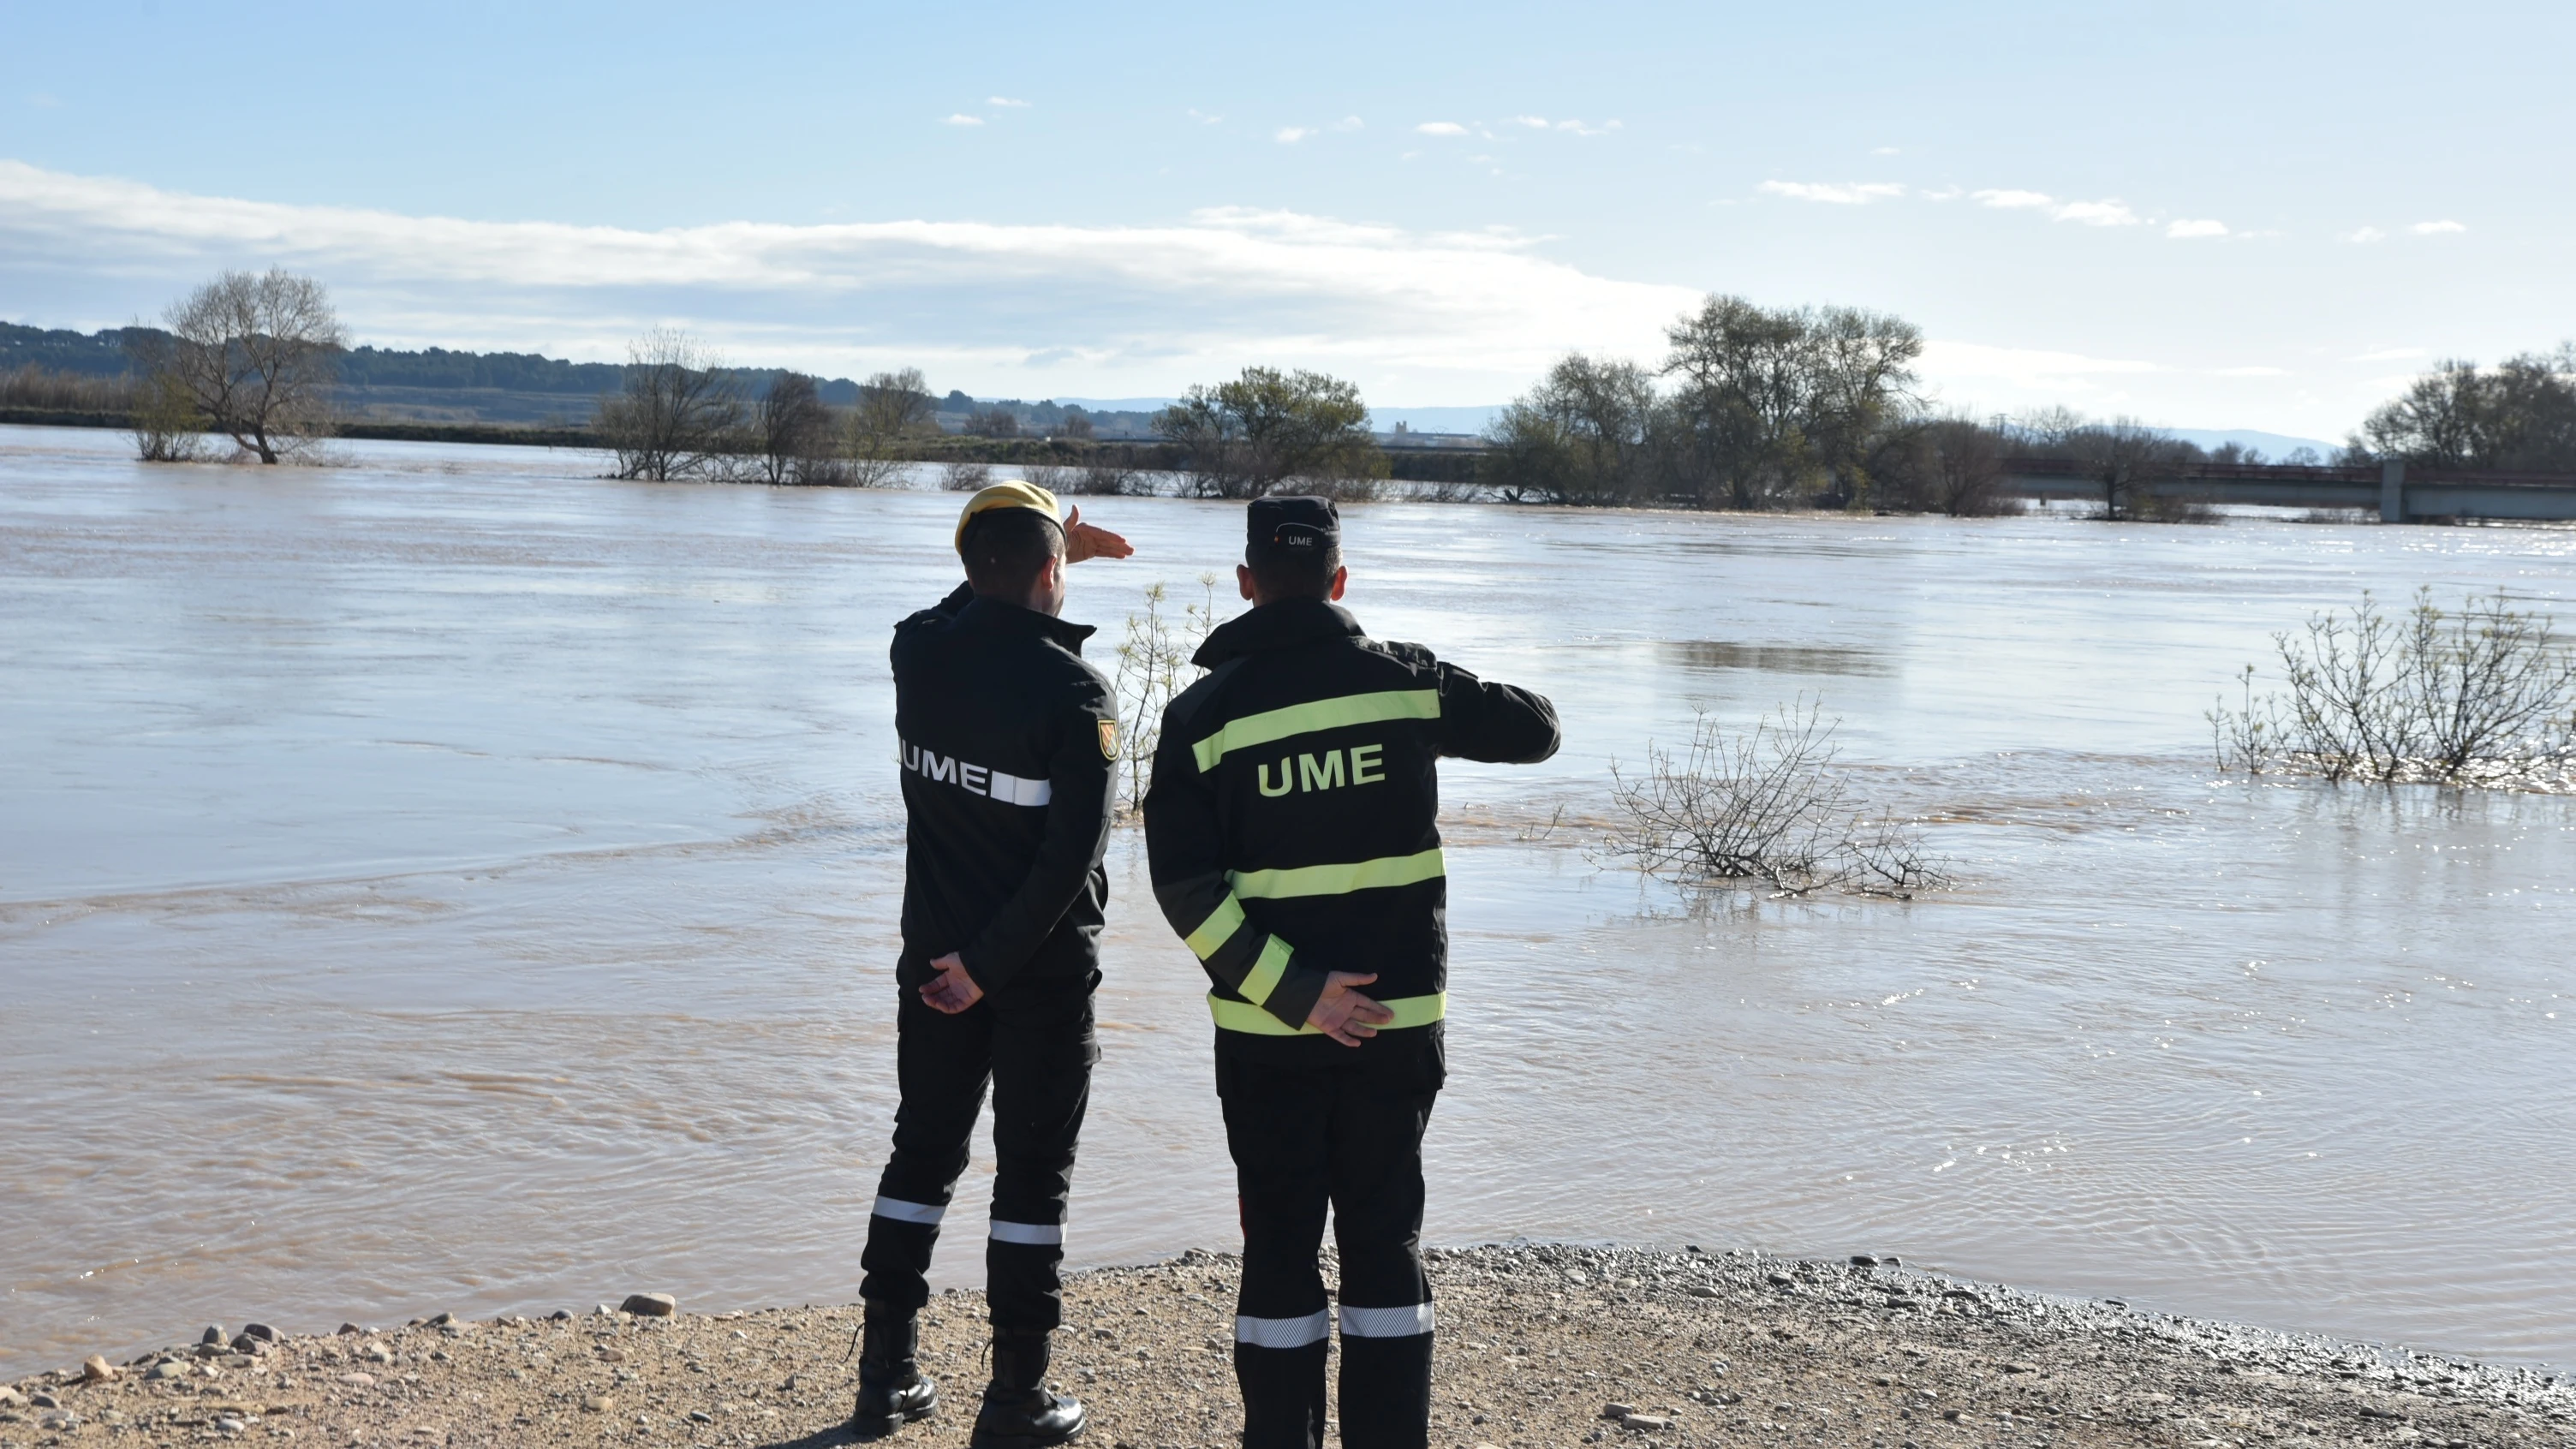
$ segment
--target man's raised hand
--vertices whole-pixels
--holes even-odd
[[[1393,1018],[1393,1012],[1372,998],[1352,988],[1375,982],[1376,973],[1331,972],[1306,1022],[1325,1035],[1346,1046],[1357,1047]]]
[[[1134,549],[1121,535],[1081,521],[1079,504],[1070,510],[1064,525],[1066,536],[1066,561],[1068,565],[1094,558],[1125,558],[1133,555]]]

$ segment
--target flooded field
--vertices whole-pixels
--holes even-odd
[[[1353,608],[1368,626],[1555,697],[1569,746],[1538,769],[1452,765],[1452,1076],[1429,1140],[1433,1241],[1535,1238],[1877,1253],[2049,1291],[2562,1366],[2576,1365],[2576,966],[2576,799],[2217,781],[2200,712],[2269,635],[2360,589],[2513,590],[2576,617],[2576,531],[1680,516],[1386,505],[1348,511]],[[902,838],[884,650],[891,622],[952,586],[948,496],[602,482],[589,455],[381,444],[336,469],[139,468],[112,434],[0,429],[0,1374],[135,1349],[211,1321],[295,1327],[572,1307],[656,1287],[698,1309],[848,1299],[893,1102],[891,968]],[[1962,887],[1918,902],[1692,900],[1602,859],[1609,764],[1684,735],[1697,708],[1739,721],[1800,695],[1822,700],[1871,796],[1932,817]],[[1114,853],[1102,1064],[1068,1240],[1077,1262],[1123,1262],[1236,1239],[1197,968],[1152,909],[1132,831]],[[1086,510],[1138,543],[1136,560],[1082,566],[1068,616],[1105,626],[1099,659],[1149,583],[1189,590],[1240,549],[1235,505],[1106,499]],[[981,1188],[965,1185],[940,1272],[952,1283],[980,1274]]]

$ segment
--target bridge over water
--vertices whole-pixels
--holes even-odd
[[[2203,502],[2294,508],[2375,510],[2382,522],[2395,523],[2473,519],[2576,521],[2576,473],[2502,473],[2422,468],[2393,461],[2358,467],[2201,463],[2177,475],[2127,482],[2122,491]],[[2106,488],[2099,470],[2078,459],[2010,457],[2003,460],[2002,490],[2010,495],[2043,500],[2106,501]]]

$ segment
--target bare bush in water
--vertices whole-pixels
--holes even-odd
[[[1175,696],[1206,673],[1191,660],[1216,624],[1215,575],[1201,575],[1203,600],[1185,605],[1177,622],[1169,614],[1170,590],[1160,581],[1146,589],[1143,611],[1128,615],[1113,683],[1121,719],[1120,758],[1125,784],[1120,814],[1136,814],[1151,784],[1151,767],[1164,709]]]
[[[939,465],[936,475],[940,486],[944,491],[973,493],[991,485],[993,480],[991,466],[982,462],[968,461],[953,461]]]
[[[1644,769],[1632,777],[1613,762],[1613,800],[1622,821],[1611,832],[1611,850],[1658,878],[1699,885],[1760,881],[1782,894],[1801,895],[1828,888],[1900,897],[1952,884],[1950,873],[1910,823],[1877,816],[1856,805],[1847,777],[1836,766],[1835,721],[1824,720],[1819,703],[1804,701],[1780,708],[1745,730],[1732,731],[1704,713],[1698,717],[1689,743],[1679,755],[1648,745]]]
[[[2401,614],[2391,615],[2366,591],[2353,609],[2314,614],[2303,631],[2273,636],[2287,689],[2256,694],[2252,664],[2241,671],[2239,703],[2221,701],[2208,712],[2217,764],[2224,773],[2303,773],[2329,779],[2527,788],[2570,781],[2576,770],[2576,656],[2557,638],[2548,615],[2514,609],[2504,594],[2467,598],[2456,613],[2437,607],[2428,587]]]

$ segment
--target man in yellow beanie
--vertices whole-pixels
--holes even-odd
[[[891,648],[908,849],[897,994],[900,1107],[863,1254],[864,1345],[853,1431],[874,1438],[935,1411],[938,1390],[918,1369],[916,1315],[927,1299],[926,1270],[989,1083],[998,1161],[986,1257],[993,1370],[971,1438],[977,1449],[1033,1449],[1070,1440],[1085,1427],[1081,1404],[1046,1388],[1050,1335],[1061,1315],[1059,1268],[1071,1170],[1097,1051],[1092,1004],[1107,883],[1102,862],[1112,811],[1118,720],[1111,686],[1079,653],[1092,628],[1061,621],[1068,564],[1133,553],[1122,537],[1064,516],[1049,491],[1016,481],[982,489],[967,502],[954,538],[968,581],[938,605],[901,621]]]

